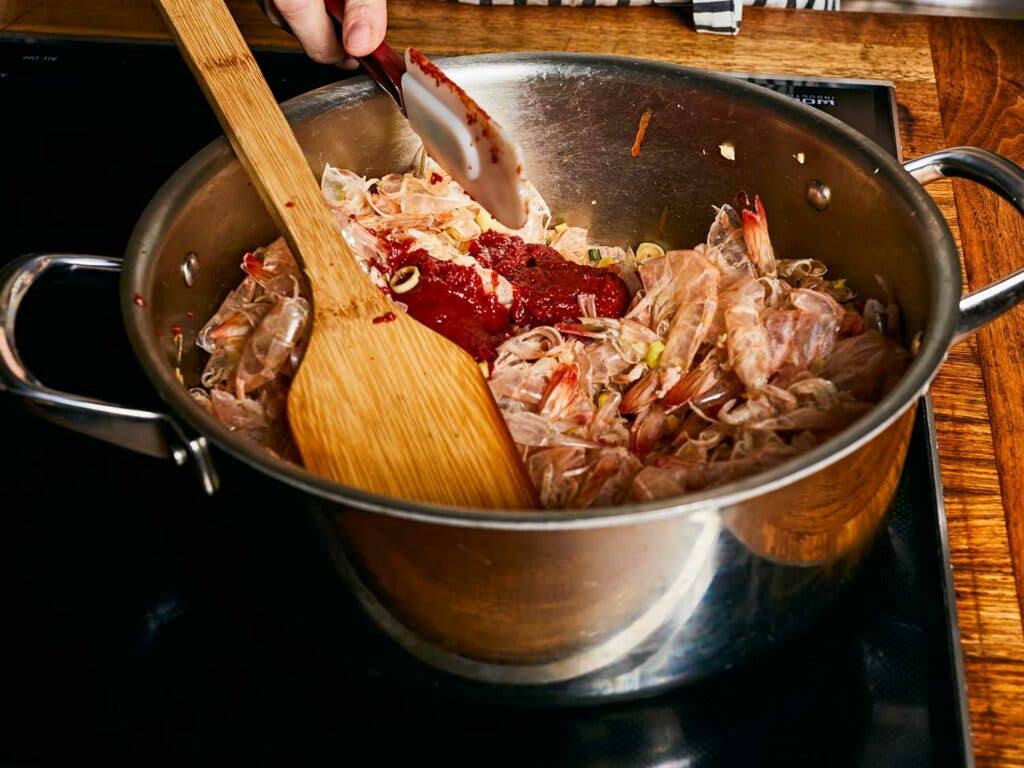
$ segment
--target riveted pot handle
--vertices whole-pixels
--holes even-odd
[[[122,447],[160,458],[171,458],[181,466],[192,456],[207,494],[214,493],[219,483],[204,437],[190,439],[173,419],[159,412],[129,408],[48,388],[36,379],[20,360],[15,341],[15,322],[21,300],[40,276],[53,269],[83,270],[117,272],[121,271],[121,259],[72,254],[34,254],[21,257],[0,270],[0,389],[21,398],[44,418],[67,428],[93,436]]]
[[[922,186],[941,178],[950,177],[964,178],[984,185],[1011,203],[1024,215],[1024,170],[1012,162],[998,155],[981,149],[968,147],[954,147],[905,162],[904,167]],[[959,305],[958,338],[968,335],[987,323],[1024,301],[1024,267],[1000,280],[962,298]]]

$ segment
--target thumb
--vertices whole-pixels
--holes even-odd
[[[342,28],[343,45],[347,53],[354,57],[366,56],[371,53],[383,42],[387,24],[386,0],[346,0]]]

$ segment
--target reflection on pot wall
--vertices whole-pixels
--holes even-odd
[[[901,473],[917,405],[906,411],[878,437],[852,453],[835,469],[816,473],[782,490],[763,495],[751,503],[732,508],[725,513],[725,525],[755,553],[781,563],[803,565],[829,562],[844,554],[859,551],[871,540],[887,510]]]
[[[496,531],[415,523],[359,513],[343,513],[337,517],[351,569],[376,604],[367,606],[388,632],[415,653],[451,658],[441,665],[468,676],[522,683],[538,683],[577,677],[616,661],[698,604],[714,572],[720,517],[713,509],[643,524],[569,531]]]
[[[467,678],[522,686],[559,683],[576,693],[623,693],[729,666],[753,647],[774,644],[813,619],[829,603],[879,529],[898,481],[914,409],[909,409],[881,435],[846,458],[842,481],[832,471],[818,472],[786,488],[727,509],[705,508],[650,522],[568,531],[500,531],[421,523],[354,511],[335,513],[335,561],[377,626],[411,653],[444,670]]]

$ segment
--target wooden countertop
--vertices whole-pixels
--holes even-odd
[[[391,0],[389,40],[398,47],[414,44],[431,54],[463,54],[504,50],[567,50],[625,54],[720,70],[889,79],[896,84],[903,149],[907,159],[948,146],[970,144],[995,151],[1024,166],[1024,23],[908,16],[745,9],[742,34],[735,38],[695,34],[687,11],[670,8],[477,7],[426,0]],[[999,320],[955,348],[932,386],[975,751],[979,766],[1024,766],[1024,637],[1021,614],[1024,603],[1024,472],[1018,468],[1024,449],[1024,307]],[[1024,220],[1008,205],[972,184],[956,181],[928,186],[961,244],[967,282],[974,290],[1024,265]],[[153,6],[141,0],[0,0],[0,32],[159,38],[167,37]],[[252,0],[229,0],[243,31],[253,44],[291,46],[294,41],[264,21]]]

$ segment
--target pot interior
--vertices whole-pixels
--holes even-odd
[[[819,258],[863,296],[885,297],[876,275],[883,277],[902,310],[906,340],[923,331],[923,349],[902,383],[875,412],[846,431],[863,436],[924,390],[952,335],[960,287],[955,248],[939,212],[924,192],[881,149],[821,113],[745,83],[672,66],[617,58],[539,54],[451,59],[444,66],[524,147],[527,173],[559,219],[591,228],[591,241],[627,245],[653,239],[670,247],[690,247],[704,240],[716,205],[734,201],[740,193],[762,197],[777,258]],[[240,164],[222,139],[199,154],[162,188],[140,222],[129,246],[123,293],[130,334],[146,368],[166,399],[198,429],[251,458],[256,455],[189,400],[173,375],[175,348],[172,325],[185,330],[181,370],[186,386],[197,386],[206,355],[194,345],[196,333],[240,279],[241,254],[276,237],[276,230]],[[412,167],[420,144],[390,101],[362,78],[313,92],[290,103],[286,109],[317,178],[327,162],[373,177]],[[808,185],[827,184],[832,202],[822,211],[808,203]],[[630,153],[642,112],[654,113],[638,158]],[[193,252],[200,266],[191,288],[183,280],[182,263]],[[136,291],[146,297],[150,311],[138,314],[129,300]],[[733,147],[735,160],[724,157],[724,145]],[[302,479],[303,471],[277,468]]]

